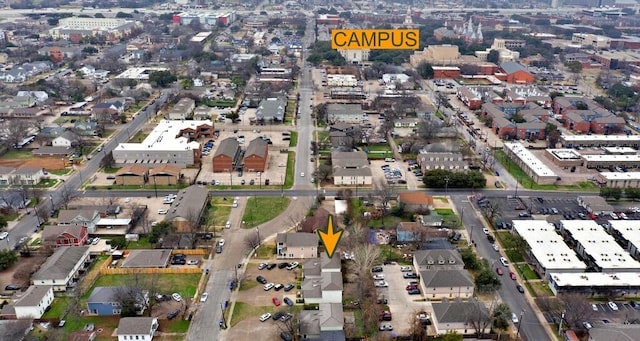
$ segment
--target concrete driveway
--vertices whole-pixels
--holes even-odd
[[[399,265],[383,265],[384,270],[383,273],[389,286],[388,288],[379,288],[378,291],[380,296],[384,295],[388,300],[388,305],[393,316],[392,325],[396,334],[403,335],[404,331],[409,331],[410,327],[410,323],[415,317],[415,313],[419,311],[426,311],[432,315],[432,307],[430,302],[421,301],[424,297],[421,295],[408,295],[405,289],[409,279],[404,279]]]

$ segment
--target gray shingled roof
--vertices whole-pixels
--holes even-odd
[[[119,335],[148,335],[151,331],[153,324],[156,323],[157,325],[157,319],[152,317],[126,317],[120,319],[116,334]]]
[[[261,138],[256,138],[250,142],[246,150],[244,157],[245,159],[251,155],[255,155],[260,157],[265,158],[267,154],[267,149],[268,145],[266,141]]]
[[[300,246],[305,247],[309,247],[318,246],[318,235],[314,233],[295,232],[297,233],[278,233],[276,238],[278,243],[284,243],[288,247],[298,247]]]
[[[258,120],[277,121],[281,122],[284,120],[285,110],[287,104],[286,99],[282,98],[268,98],[261,101],[256,113],[256,119]]]
[[[122,268],[136,268],[159,267],[165,267],[167,264],[171,255],[171,250],[167,249],[155,249],[151,250],[132,250],[126,258],[122,264]]]
[[[232,138],[227,138],[220,142],[220,143],[214,155],[214,159],[217,156],[221,155],[225,155],[234,160],[235,156],[239,149],[239,143],[236,139]]]
[[[423,282],[426,288],[457,287],[473,287],[474,283],[469,273],[465,270],[426,270],[420,272],[421,279]]]
[[[29,307],[36,306],[40,304],[42,300],[53,287],[46,285],[31,285],[27,290],[22,296],[19,300],[14,303],[13,306],[25,307]]]
[[[336,151],[331,153],[331,158],[332,164],[334,168],[358,168],[369,167],[369,164],[366,153],[362,151],[350,152],[340,152]]]
[[[182,190],[177,194],[177,198],[172,204],[167,215],[166,220],[170,221],[176,218],[188,219],[189,218],[200,219],[200,215],[209,198],[209,193],[207,188],[197,185],[193,185]],[[198,215],[197,217],[193,217],[194,214]]]
[[[470,302],[445,302],[441,303],[433,302],[432,307],[438,324],[451,323],[466,323],[469,319],[469,313],[477,311],[475,306],[478,305],[483,313],[487,315],[487,310],[482,303]]]
[[[439,250],[418,250],[414,252],[414,258],[416,262],[420,266],[435,265],[439,265],[439,261],[444,261],[445,265],[452,265],[454,264],[459,265],[464,264],[461,257],[457,250]],[[433,261],[433,264],[429,264],[429,261]]]
[[[115,301],[115,297],[119,290],[126,290],[126,287],[109,286],[105,287],[95,287],[87,301],[87,303],[110,303]]]
[[[525,66],[517,62],[506,62],[500,65],[500,67],[508,74],[512,74],[518,71],[523,71],[528,72]]]
[[[88,253],[89,247],[87,246],[80,246],[76,247],[64,247],[56,249],[53,255],[50,256],[40,268],[32,277],[32,281],[43,280],[65,280],[74,268],[78,262],[82,261]]]

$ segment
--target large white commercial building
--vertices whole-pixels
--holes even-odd
[[[627,251],[636,259],[640,259],[640,225],[638,221],[632,220],[609,220],[609,232],[617,239],[622,241],[627,244],[626,247]]]
[[[595,177],[599,184],[605,187],[634,188],[640,187],[640,172],[637,171],[633,172],[601,172]]]
[[[145,166],[155,166],[161,164],[170,164],[182,168],[200,163],[201,153],[201,144],[195,140],[202,138],[207,138],[212,136],[214,132],[213,124],[210,120],[196,121],[181,121],[162,120],[150,134],[140,143],[120,143],[113,151],[113,157],[117,166],[121,166],[133,164]]]
[[[556,231],[553,225],[544,220],[513,220],[513,230],[525,240],[529,246],[529,254],[536,271],[543,277],[547,277],[550,272],[577,272],[581,273],[585,271],[587,267],[585,263],[580,260],[576,254],[564,241],[562,237]]]
[[[537,183],[542,184],[551,184],[557,181],[558,177],[547,165],[522,144],[515,142],[504,142],[504,151],[511,160],[515,163],[529,176]]]
[[[631,255],[618,244],[612,235],[608,234],[603,227],[593,220],[563,220],[560,222],[562,233],[575,244],[575,249],[578,254],[590,264],[588,264],[601,272],[640,272],[640,263],[634,259]]]
[[[566,147],[617,147],[615,146],[624,147],[632,147],[637,149],[640,145],[640,135],[562,135],[560,139],[561,143]]]
[[[636,168],[640,168],[640,155],[635,154],[633,155],[621,155],[601,154],[599,155],[581,155],[584,161],[583,165],[587,168],[609,168],[613,167]]]
[[[120,36],[128,34],[135,26],[141,24],[132,20],[121,18],[104,18],[82,17],[70,17],[60,19],[57,26],[49,30],[49,35],[56,39],[69,39],[69,36],[75,33],[78,33],[82,35],[99,35],[97,34]]]
[[[639,273],[633,272],[604,273],[598,272],[572,273],[557,273],[553,272],[549,274],[548,285],[555,295],[561,292],[571,291],[598,296],[604,294],[609,294],[612,292],[617,292],[626,296],[633,297],[640,295],[640,286]]]

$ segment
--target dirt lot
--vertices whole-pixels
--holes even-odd
[[[39,266],[45,262],[46,257],[40,256],[35,256],[33,257],[20,257],[14,265],[0,273],[0,292],[10,294],[10,292],[5,292],[4,287],[9,284],[15,284],[20,285],[26,288],[29,284],[29,280],[30,274],[36,270]]]
[[[58,158],[32,158],[30,159],[0,159],[0,166],[11,167],[27,167],[44,168],[49,171],[54,170],[60,170],[64,169],[64,163],[62,159]]]

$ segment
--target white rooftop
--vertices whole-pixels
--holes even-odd
[[[633,155],[616,155],[602,154],[600,155],[582,155],[583,159],[589,162],[599,161],[604,162],[640,162],[640,155],[635,154]]]
[[[578,287],[585,286],[594,287],[624,286],[635,287],[640,285],[640,273],[635,272],[615,273],[587,272],[589,273],[551,273],[550,276],[559,287],[568,286]]]
[[[617,230],[619,234],[637,248],[640,249],[640,224],[638,224],[638,221],[630,220],[610,220],[609,223],[612,229]]]
[[[637,142],[640,141],[640,135],[563,135],[562,138],[564,141],[571,142],[596,141],[606,142],[607,141],[633,141]]]
[[[196,142],[188,142],[188,138],[184,137],[177,137],[180,131],[187,128],[195,128],[200,125],[206,124],[213,127],[212,121],[208,120],[191,121],[171,120],[162,120],[144,140],[140,143],[120,143],[115,150],[142,151],[150,150],[159,151],[170,151],[193,150],[200,148],[200,143]]]
[[[115,77],[118,78],[131,79],[144,80],[148,80],[150,73],[157,71],[166,71],[169,69],[162,67],[134,67],[126,70],[120,74]]]
[[[638,152],[636,150],[636,149],[629,147],[605,147],[604,150],[608,153],[614,154],[617,153],[622,153],[629,154]]]
[[[568,159],[580,159],[581,154],[572,149],[547,149],[547,151],[559,159],[563,160]]]
[[[524,238],[530,247],[531,252],[543,268],[547,271],[557,269],[571,269],[578,270],[587,268],[586,264],[580,260],[576,254],[564,241],[551,224],[544,220],[513,220],[513,228],[518,234]]]
[[[640,263],[631,257],[631,255],[618,244],[613,237],[606,232],[603,227],[593,220],[561,220],[562,228],[570,233],[573,238],[583,247],[584,253],[590,256],[595,261],[596,265],[604,271],[630,269],[636,269],[640,270]]]
[[[116,226],[121,225],[126,225],[130,224],[131,220],[130,218],[116,218],[118,219],[112,218],[102,218],[98,220],[97,225],[112,225]]]
[[[550,168],[529,150],[524,146],[520,143],[514,142],[505,142],[504,146],[510,150],[524,163],[537,175],[543,177],[557,176]]]
[[[609,180],[629,180],[631,181],[640,180],[640,172],[602,172],[598,174],[603,178]]]

